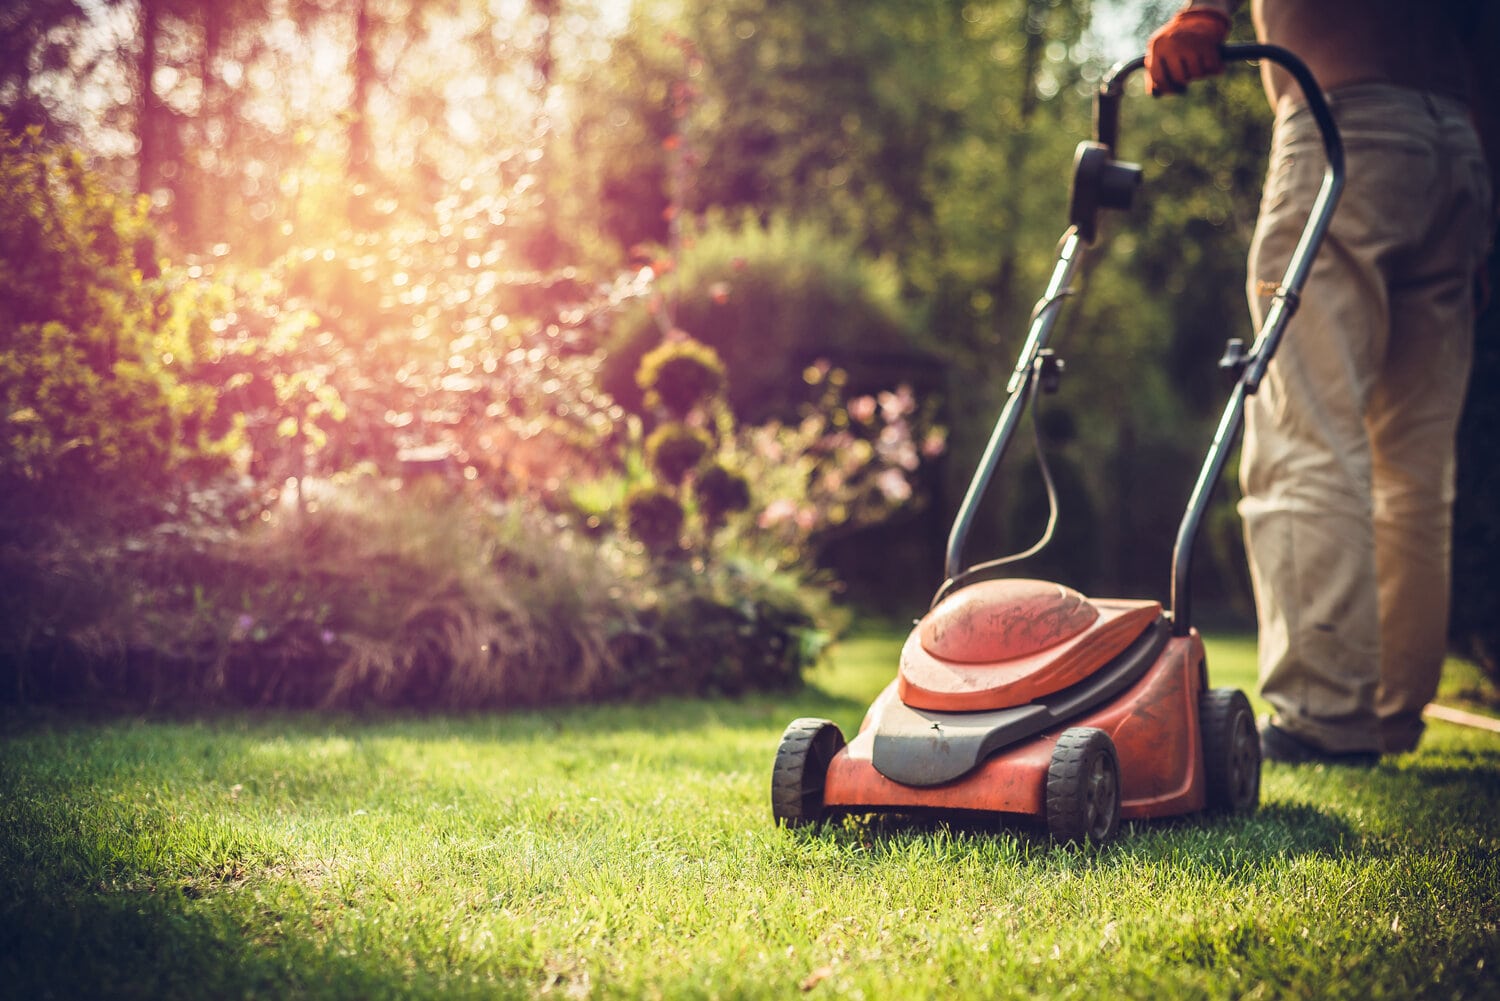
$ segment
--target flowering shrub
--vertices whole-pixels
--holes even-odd
[[[835,537],[879,523],[916,498],[912,479],[923,463],[939,456],[946,445],[944,430],[933,423],[932,405],[921,406],[908,385],[846,400],[847,374],[823,361],[805,370],[802,379],[820,395],[795,424],[773,421],[747,426],[736,423],[723,396],[674,391],[680,406],[644,440],[644,462],[634,464],[645,478],[624,497],[626,530],[653,552],[667,552],[682,540],[703,560],[741,553],[783,571],[810,573],[820,547]],[[643,363],[638,383],[655,389],[669,382],[673,372],[723,372],[716,351],[677,331]],[[690,383],[699,390],[710,384],[693,376]],[[717,440],[699,425],[710,424],[719,432]],[[673,366],[681,357],[694,359],[692,366]],[[727,380],[717,386],[721,395],[731,387]],[[625,476],[632,464],[625,456]]]
[[[930,405],[921,406],[908,386],[839,402],[843,376],[838,370],[819,364],[806,373],[808,380],[824,387],[822,404],[808,409],[796,424],[773,422],[740,430],[734,441],[733,459],[755,489],[754,522],[740,526],[732,541],[785,569],[798,565],[831,539],[881,522],[914,498],[913,478],[923,463],[941,456],[946,444],[945,431],[934,423]]]

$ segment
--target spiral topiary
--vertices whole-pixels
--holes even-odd
[[[713,446],[713,441],[706,432],[679,422],[671,422],[658,427],[648,438],[645,445],[647,460],[664,483],[680,484],[688,474],[700,464]]]
[[[691,338],[663,343],[644,356],[637,371],[637,384],[647,393],[646,400],[649,405],[660,405],[679,420],[684,418],[696,408],[724,391],[726,379],[722,361],[715,350]]]
[[[632,489],[625,500],[628,532],[651,552],[659,555],[670,553],[679,547],[685,519],[685,512],[680,502],[666,490],[654,484],[643,484]]]
[[[720,463],[714,463],[705,469],[697,482],[696,487],[699,509],[708,525],[714,527],[722,525],[728,514],[744,510],[749,507],[751,499],[748,480],[742,475],[729,469]]]

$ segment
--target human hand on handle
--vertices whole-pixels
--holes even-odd
[[[1184,7],[1149,38],[1145,57],[1146,85],[1147,93],[1153,96],[1181,93],[1191,81],[1207,76],[1216,75],[1224,71],[1220,49],[1228,37],[1231,22],[1227,11],[1216,6],[1195,6]]]

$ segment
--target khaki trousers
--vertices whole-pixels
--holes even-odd
[[[1347,183],[1326,239],[1267,377],[1249,402],[1241,464],[1242,513],[1258,613],[1260,686],[1278,726],[1331,752],[1411,749],[1421,736],[1421,711],[1434,695],[1446,649],[1456,434],[1472,355],[1474,278],[1490,239],[1489,184],[1482,153],[1461,101],[1383,84],[1360,84],[1327,94],[1346,148]],[[1257,326],[1271,301],[1321,181],[1324,159],[1316,126],[1306,108],[1283,101],[1249,260],[1248,297]]]

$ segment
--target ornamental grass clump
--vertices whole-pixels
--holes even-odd
[[[48,636],[33,637],[25,656],[0,659],[0,675],[10,674],[5,693],[20,701],[117,703],[123,706],[269,706],[341,709],[412,707],[453,710],[587,701],[619,687],[613,637],[634,627],[636,617],[618,567],[548,518],[430,486],[398,489],[357,479],[321,487],[313,510],[281,516],[239,535],[155,534],[120,545],[58,550],[48,564],[51,577],[82,580],[87,566],[102,574],[105,591],[55,624]]]

